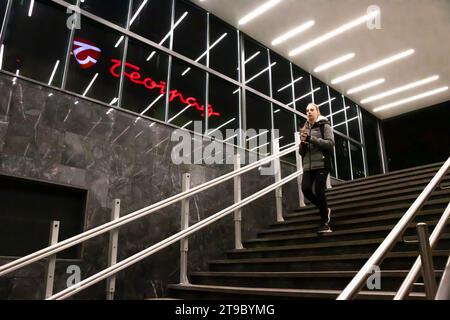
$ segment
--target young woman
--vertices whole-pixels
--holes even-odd
[[[325,193],[327,178],[331,168],[330,165],[331,156],[334,146],[334,138],[333,131],[327,118],[320,115],[319,107],[312,103],[307,106],[306,112],[307,116],[307,120],[304,126],[301,130],[301,137],[300,154],[303,160],[303,170],[302,189],[304,196],[320,210],[321,224],[318,233],[325,233],[332,232],[329,226],[331,210],[328,207]],[[313,193],[313,183],[315,187]]]

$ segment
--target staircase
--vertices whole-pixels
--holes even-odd
[[[190,285],[169,285],[169,296],[178,299],[335,299],[360,269],[427,185],[443,164],[439,163],[370,177],[340,184],[327,191],[329,205],[332,210],[331,226],[334,232],[330,234],[317,235],[316,231],[319,225],[318,209],[310,205],[297,211],[285,215],[285,221],[269,225],[266,229],[259,231],[256,238],[245,241],[243,250],[229,250],[223,260],[209,261],[209,271],[189,273]],[[437,188],[419,212],[415,220],[381,265],[380,289],[370,290],[366,287],[359,294],[358,299],[392,299],[419,254],[415,226],[417,222],[427,222],[431,234],[450,199],[450,188]],[[450,227],[447,227],[438,245],[434,251],[434,261],[437,277],[441,276],[450,251]],[[425,298],[422,280],[418,279],[409,299],[421,299]],[[441,187],[450,185],[450,171],[441,182]]]

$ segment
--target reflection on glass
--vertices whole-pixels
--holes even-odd
[[[86,0],[80,2],[80,8],[96,15],[107,20],[123,27],[127,26],[126,25],[128,13],[129,3],[130,0],[110,0],[106,1],[102,0]]]
[[[49,85],[60,86],[62,77],[67,45],[70,33],[66,26],[66,21],[67,17],[63,8],[48,1],[39,2],[35,2],[33,6],[22,4],[18,1],[14,1],[12,5],[10,18],[7,26],[5,39],[3,44],[0,49],[0,53],[2,60],[2,69],[42,82]]]
[[[244,38],[245,56],[245,74],[246,84],[250,87],[266,95],[270,96],[269,75],[269,69],[274,66],[275,62],[270,66],[269,65],[267,49],[257,43],[251,39],[247,37]]]
[[[246,129],[248,134],[247,141],[247,148],[260,153],[265,154],[270,152],[270,145],[271,135],[270,130],[272,129],[271,110],[271,104],[268,102],[251,93],[247,93],[247,100]]]
[[[312,82],[314,90],[315,89],[320,88],[320,90],[315,91],[314,94],[314,101],[319,107],[321,115],[327,117],[330,121],[331,124],[330,115],[330,100],[328,94],[327,85],[322,82],[314,77],[312,77]]]
[[[187,12],[188,13],[181,25],[174,30],[174,35],[173,50],[202,64],[206,64],[206,53],[202,58],[201,56],[207,51],[206,42],[207,20],[206,13],[202,10],[191,5],[190,3],[179,0],[175,2],[175,20],[177,20]],[[218,39],[211,39],[213,42]]]
[[[272,69],[272,90],[273,98],[287,105],[293,101],[293,86],[291,78],[291,71],[290,64],[288,61],[272,52],[270,52],[271,63],[275,62],[277,63]]]
[[[236,134],[227,134],[226,130],[230,129],[234,130],[239,129],[239,93],[236,94],[232,93],[236,90],[236,86],[230,84],[214,76],[210,75],[209,84],[209,103],[220,116],[212,116],[208,117],[208,131],[210,135],[220,130],[224,139],[231,138],[226,142],[233,143],[237,143],[237,139],[230,137]]]
[[[151,61],[147,61],[148,47],[142,46],[134,41],[130,41],[127,53],[127,65],[125,71],[125,75],[123,87],[122,107],[144,115],[164,121],[165,117],[165,105],[167,89],[166,80],[167,80],[168,58],[165,54],[155,52],[155,56]]]
[[[119,37],[118,34],[108,29],[97,23],[84,19],[83,22],[83,28],[76,30],[72,48],[66,88],[71,91],[108,103],[118,98],[119,82],[123,56],[123,43],[116,47],[115,45]]]
[[[335,90],[329,87],[330,98],[332,101],[330,100],[332,116],[332,124],[334,129],[346,135],[347,135],[347,129],[346,116],[344,106],[342,95]]]
[[[356,179],[365,177],[364,168],[363,157],[362,152],[362,148],[352,143],[350,143],[350,147],[352,164],[353,178]]]
[[[293,77],[295,82],[294,85],[294,103],[289,104],[288,106],[293,107],[298,111],[304,113],[306,109],[307,105],[313,101],[312,97],[310,77],[306,72],[296,66],[293,65]]]
[[[348,141],[335,133],[335,145],[337,164],[337,178],[344,180],[351,180],[351,173],[349,153],[348,146]]]
[[[363,131],[366,149],[368,170],[368,175],[374,175],[382,173],[382,167],[379,143],[377,131],[377,124],[378,120],[373,116],[361,108],[363,127]]]
[[[220,117],[221,114],[210,105],[206,109],[205,107],[205,99],[206,77],[205,73],[194,68],[184,76],[181,75],[188,66],[180,61],[174,59],[173,61],[171,77],[171,84],[169,100],[168,122],[177,126],[192,130],[194,127],[194,123],[188,124],[191,121],[201,121],[203,124],[203,132],[205,129],[204,122],[206,111],[209,113],[210,118],[216,117]]]

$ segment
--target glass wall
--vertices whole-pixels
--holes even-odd
[[[81,8],[95,17],[82,17],[80,28],[67,27],[68,14],[64,5],[48,0],[30,0],[14,0],[7,13],[7,1],[0,1],[0,19],[9,21],[2,30],[1,65],[3,71],[59,88],[102,103],[107,107],[118,107],[129,110],[138,117],[146,117],[188,130],[194,130],[194,120],[202,123],[203,133],[214,134],[220,132],[226,141],[262,154],[270,153],[271,139],[278,139],[281,149],[294,144],[294,134],[305,122],[305,108],[311,101],[319,105],[321,114],[328,118],[335,132],[336,146],[332,176],[347,180],[381,172],[381,166],[376,118],[365,112],[355,103],[321,81],[228,24],[189,1],[181,0],[89,0],[80,3]],[[254,129],[253,134],[242,141],[234,135],[226,136],[228,129]],[[278,134],[272,138],[268,132],[277,128]],[[120,31],[110,28],[110,23],[118,27]]]

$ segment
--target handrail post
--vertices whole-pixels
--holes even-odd
[[[49,256],[47,260],[46,268],[45,287],[45,299],[53,295],[54,279],[55,274],[56,258],[56,253],[55,255]],[[53,221],[50,223],[49,242],[49,246],[56,244],[58,241],[60,222],[58,221]]]
[[[234,210],[235,232],[235,249],[244,249],[242,242],[242,231],[241,226],[242,216],[242,212],[241,208]],[[234,203],[238,203],[242,200],[241,185],[241,176],[239,175],[234,178]],[[241,163],[240,164],[241,158],[239,153],[234,156],[234,171],[240,169]]]
[[[419,240],[419,244],[420,254],[422,265],[422,274],[424,282],[427,299],[431,300],[435,297],[437,290],[437,286],[434,268],[432,253],[430,244],[429,240],[429,236],[428,227],[426,223],[418,223],[416,227]]]
[[[297,171],[301,171],[303,169],[302,164],[302,159],[300,155],[299,150],[301,142],[300,136],[300,132],[295,132],[295,144],[298,148],[296,152],[295,151],[296,159],[296,165]],[[303,175],[300,175],[297,179],[298,184],[299,202],[299,207],[304,207],[306,206],[303,193],[302,190],[302,181]]]
[[[435,297],[435,300],[450,300],[450,255],[445,266],[444,272],[440,281],[440,284]]]
[[[187,265],[188,243],[188,239],[187,237],[180,240],[180,284],[190,284],[187,276]],[[181,207],[181,230],[186,230],[189,226],[189,206],[190,200],[187,198],[182,200]],[[190,173],[185,173],[182,177],[182,193],[190,189]]]
[[[282,201],[282,188],[281,186],[275,189],[276,201],[277,218],[277,222],[283,222],[284,220],[283,216]],[[274,167],[275,181],[276,183],[280,181],[281,181],[282,177],[281,176],[281,172],[280,157],[278,157],[273,160]],[[278,155],[280,151],[279,144],[279,140],[274,138],[273,143],[273,153],[274,155]]]
[[[108,261],[108,268],[117,263],[118,241],[118,235],[119,231],[118,228],[110,231],[109,238]],[[116,277],[115,275],[107,278],[106,297],[107,300],[114,300]],[[111,213],[111,222],[120,218],[120,199],[114,199],[112,208]]]

